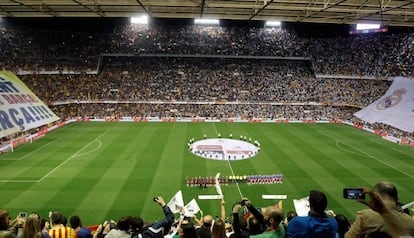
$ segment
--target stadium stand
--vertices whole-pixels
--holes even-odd
[[[258,118],[300,120],[330,120],[343,119],[400,137],[407,137],[414,139],[413,135],[382,124],[367,124],[353,117],[353,113],[375,101],[379,96],[383,95],[391,83],[388,78],[394,76],[414,76],[413,50],[414,34],[410,33],[326,38],[299,37],[295,32],[284,29],[250,27],[237,25],[209,27],[193,26],[149,26],[119,25],[111,33],[54,31],[7,26],[0,26],[0,68],[14,72],[47,104],[63,119],[83,117],[96,118],[147,117],[170,118],[196,117],[222,119],[229,118]],[[11,138],[1,138],[5,144]]]

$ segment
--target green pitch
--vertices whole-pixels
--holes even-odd
[[[84,225],[96,224],[111,218],[115,220],[124,215],[139,215],[150,222],[163,217],[161,210],[153,201],[153,196],[162,196],[167,202],[178,190],[182,190],[185,204],[201,195],[217,194],[214,187],[203,189],[185,186],[185,176],[213,176],[219,172],[223,175],[284,174],[284,183],[269,185],[222,185],[228,215],[230,217],[232,204],[243,196],[251,199],[256,208],[275,204],[277,200],[262,200],[261,194],[287,194],[289,199],[283,201],[284,212],[294,209],[292,200],[307,196],[311,189],[323,190],[328,195],[328,208],[353,220],[356,211],[365,207],[355,201],[342,199],[342,187],[372,186],[379,181],[386,180],[395,183],[399,191],[400,200],[405,203],[414,201],[414,149],[391,143],[371,134],[345,125],[328,124],[218,123],[113,123],[85,122],[70,124],[52,132],[30,144],[17,147],[13,153],[7,153],[0,156],[0,209],[8,209],[14,217],[19,211],[39,212],[44,218],[50,210],[59,210],[68,216],[76,214],[82,218]],[[221,161],[204,159],[191,154],[186,147],[189,139],[201,140],[204,134],[209,138],[216,137],[219,132],[224,138],[233,133],[234,138],[244,135],[260,142],[262,151],[254,158],[238,161]],[[196,200],[205,214],[220,215],[220,200]]]

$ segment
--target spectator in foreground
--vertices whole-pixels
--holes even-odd
[[[116,229],[112,229],[106,236],[106,238],[130,238],[131,236],[130,232],[129,234],[130,227],[130,223],[131,217],[127,216],[120,218],[117,224],[117,228]]]
[[[142,218],[138,216],[134,217],[132,217],[130,221],[130,227],[131,237],[138,236],[142,231],[143,225],[144,227],[144,222]]]
[[[196,229],[196,231],[197,235],[201,238],[210,238],[211,236],[211,231],[212,223],[213,219],[211,215],[206,215],[202,217],[201,221],[202,223],[200,227]]]
[[[114,229],[116,224],[115,221],[111,220],[110,221],[106,221],[102,224],[99,225],[97,229],[93,235],[93,238],[103,238],[113,229]]]
[[[72,228],[64,226],[62,223],[63,219],[63,217],[62,213],[58,212],[53,212],[50,217],[52,225],[52,227],[49,231],[49,235],[53,238],[75,238],[75,232]]]
[[[414,236],[414,222],[413,218],[402,212],[401,206],[398,206],[398,193],[395,185],[389,182],[379,182],[374,187],[373,192],[369,189],[365,188],[363,193],[369,193],[371,201],[361,200],[357,200],[371,208],[370,209],[366,209],[357,212],[355,221],[349,230],[345,235],[345,238],[372,237],[376,236],[389,237],[398,237],[403,234]]]
[[[40,218],[41,217],[37,214],[31,213],[33,214],[28,215],[26,219],[25,224],[23,228],[21,238],[50,238],[50,237],[47,233],[43,233],[41,229]]]
[[[15,220],[11,220],[9,211],[7,210],[0,210],[0,230],[6,231],[10,231],[16,235],[17,235],[18,229],[22,227],[24,223],[24,219],[19,216],[14,219]]]
[[[211,234],[211,238],[227,238],[226,233],[225,227],[225,223],[224,220],[219,218],[214,223],[212,227]]]
[[[7,231],[9,229],[10,225],[9,226],[10,220],[10,215],[8,211],[6,210],[0,210],[0,231]]]
[[[302,217],[297,216],[292,219],[288,224],[287,231],[287,237],[291,238],[306,237],[314,237],[335,238],[338,230],[338,226],[336,221],[334,218],[330,218],[325,214],[325,210],[327,206],[327,199],[326,195],[322,192],[315,190],[311,190],[309,196],[309,200],[310,210],[308,216]]]
[[[238,202],[233,206],[233,227],[234,233],[230,235],[230,238],[248,238],[250,235],[249,231],[247,228],[247,223],[244,218],[244,217],[239,215],[241,207],[242,209],[242,204]]]
[[[40,224],[42,232],[43,233],[44,233],[48,234],[49,232],[49,221],[46,221],[48,220],[42,218]]]
[[[297,215],[296,211],[290,210],[292,211],[288,211],[286,215],[286,217],[282,224],[283,224],[283,225],[285,229],[285,231],[287,231],[287,227],[289,222],[295,217],[297,216]]]
[[[173,222],[174,222],[174,215],[170,209],[166,204],[163,198],[161,197],[156,197],[155,202],[156,202],[161,206],[165,216],[165,218],[152,224],[147,227],[144,227],[142,233],[141,232],[142,238],[163,238],[169,231]]]
[[[88,228],[82,227],[82,223],[79,216],[75,215],[71,216],[69,221],[72,229],[76,232],[78,238],[92,238],[92,234],[90,230]]]
[[[262,213],[259,213],[256,208],[255,209],[250,200],[246,198],[243,199],[243,204],[247,206],[248,209],[252,214],[259,222],[261,225],[263,233],[259,234],[250,237],[261,238],[265,238],[269,237],[276,238],[284,238],[286,233],[282,223],[284,216],[283,211],[275,206],[269,206],[262,209]]]

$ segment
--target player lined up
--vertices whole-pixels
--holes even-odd
[[[247,183],[248,185],[261,184],[282,184],[284,179],[283,174],[274,174],[270,175],[247,175],[239,176],[241,175],[222,176],[218,178],[218,183],[222,185],[228,185],[232,183]],[[198,187],[205,188],[216,185],[215,177],[211,176],[207,177],[198,176],[200,177],[192,177],[186,176],[185,182],[187,187]]]

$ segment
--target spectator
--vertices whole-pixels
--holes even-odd
[[[37,214],[31,213],[33,214],[28,215],[25,222],[22,233],[21,238],[50,238],[50,236],[46,233],[42,232],[41,227],[40,220],[40,216]]]
[[[211,215],[206,215],[201,218],[202,225],[198,228],[196,230],[197,235],[201,238],[211,238],[211,230],[213,219]]]
[[[24,223],[24,219],[19,216],[15,217],[17,218],[13,220],[11,220],[9,211],[5,210],[0,210],[0,230],[6,231],[10,231],[16,235],[17,235],[18,231],[18,229],[23,227]]]
[[[310,210],[308,216],[302,217],[297,216],[292,219],[289,223],[287,229],[287,237],[291,238],[314,237],[335,238],[338,231],[338,224],[334,218],[328,218],[325,212],[327,205],[327,200],[326,195],[322,192],[316,190],[312,190],[309,194],[309,202]]]
[[[244,197],[243,201],[247,208],[258,221],[261,227],[262,233],[257,235],[251,236],[258,238],[275,237],[279,238],[280,237],[285,237],[285,230],[282,224],[282,222],[284,215],[281,209],[274,206],[269,206],[262,209],[262,213],[259,213],[256,208],[255,209],[250,200]]]
[[[10,224],[10,215],[8,211],[6,210],[0,210],[0,231],[7,231],[9,229],[10,225],[9,222]]]
[[[163,198],[161,197],[156,197],[156,202],[161,206],[164,213],[165,217],[164,219],[156,222],[144,228],[141,234],[143,238],[163,238],[169,231],[174,220],[174,215],[170,209],[166,204]]]
[[[242,204],[238,202],[236,202],[233,207],[233,227],[234,233],[230,235],[230,238],[248,238],[250,235],[249,231],[247,227],[247,224],[243,216],[240,216],[240,209],[242,208]]]
[[[414,220],[407,220],[408,224],[406,224],[400,220],[399,215],[401,214],[393,212],[393,210],[386,206],[386,205],[378,192],[373,191],[367,188],[364,188],[364,193],[369,194],[371,199],[370,201],[362,200],[357,200],[366,205],[372,209],[380,214],[392,237],[413,237],[414,230],[413,226],[414,224]]]
[[[107,233],[106,238],[129,238],[131,237],[130,230],[130,223],[131,217],[127,216],[120,218],[117,223],[117,228],[115,229],[110,230],[108,234]]]
[[[132,217],[130,221],[130,225],[131,227],[130,231],[131,233],[131,237],[138,236],[136,235],[140,234],[144,225],[144,222],[142,218],[138,216],[134,217]]]
[[[99,225],[97,229],[93,235],[93,238],[104,238],[111,230],[115,228],[116,224],[115,221],[111,220],[112,221],[106,221],[102,224]]]
[[[224,221],[224,220],[219,218],[214,221],[211,232],[211,238],[227,238],[226,233],[225,227],[226,225]]]
[[[402,212],[401,207],[397,206],[398,200],[398,191],[394,184],[384,181],[377,183],[374,187],[372,192],[370,189],[365,188],[364,192],[369,194],[371,198],[371,201],[359,200],[358,201],[370,207],[372,209],[365,209],[357,212],[355,221],[349,230],[345,235],[345,238],[370,237],[374,235],[391,236],[391,232],[395,232],[395,227],[393,223],[390,231],[381,215],[385,215],[387,222],[390,222],[390,218],[393,217],[393,222],[401,227],[400,232],[408,234],[412,236],[414,235],[414,222],[412,217]]]
[[[63,217],[62,213],[58,212],[53,212],[50,217],[51,221],[52,228],[49,231],[49,235],[53,238],[75,238],[76,235],[74,230],[72,228],[64,226],[62,223]]]
[[[42,232],[43,233],[49,234],[49,222],[45,219],[42,218],[40,224]]]
[[[191,222],[189,218],[184,218],[186,217],[182,216],[177,227],[177,237],[182,238],[199,238],[199,237],[196,232],[196,230],[194,226]]]
[[[292,211],[287,212],[286,217],[283,223],[283,225],[285,229],[285,231],[287,231],[287,227],[289,222],[295,217],[297,216],[297,213],[295,211],[291,210]]]
[[[88,228],[82,227],[82,223],[79,216],[75,215],[74,215],[70,217],[70,225],[72,229],[76,232],[77,236],[77,238],[92,238],[92,234],[90,230]]]

